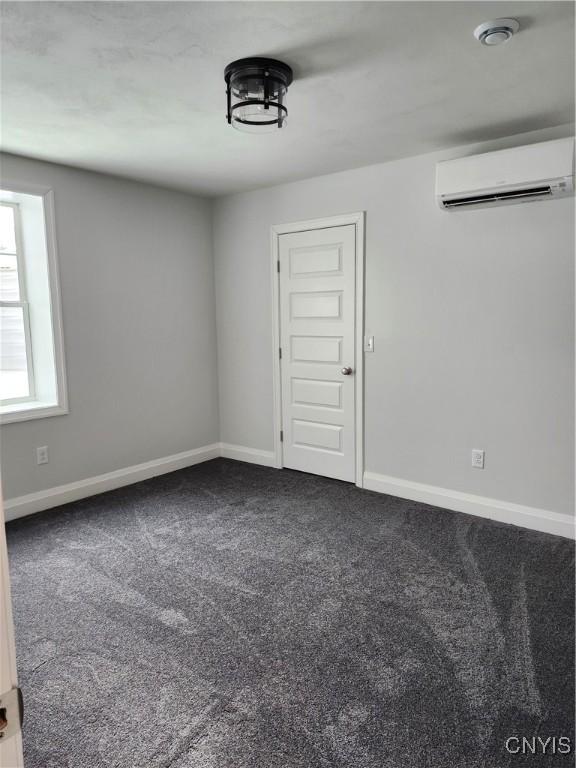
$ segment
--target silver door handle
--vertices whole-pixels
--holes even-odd
[[[352,374],[353,370],[351,367],[345,367],[341,369],[342,376],[343,375],[347,376]]]

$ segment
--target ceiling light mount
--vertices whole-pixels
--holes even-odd
[[[262,133],[281,128],[286,125],[288,112],[285,103],[285,97],[289,86],[293,79],[292,69],[284,63],[274,59],[254,57],[234,61],[225,68],[224,76],[227,86],[227,122],[237,129],[254,133]]]
[[[491,46],[497,45],[506,42],[519,30],[520,26],[519,22],[515,19],[505,18],[494,19],[480,24],[474,31],[474,35],[478,41],[484,45]]]

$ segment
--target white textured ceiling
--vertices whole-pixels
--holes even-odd
[[[2,38],[3,150],[212,195],[302,178],[573,121],[574,79],[574,5],[570,2],[499,2],[4,2]],[[223,70],[228,61],[251,55],[268,55],[284,60],[294,68],[296,78],[288,93],[289,125],[279,132],[258,136],[239,133],[226,124]],[[471,35],[475,26],[486,19],[508,15],[519,19],[522,29],[509,43],[493,48],[481,46]]]

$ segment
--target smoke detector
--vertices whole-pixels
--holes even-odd
[[[479,42],[488,46],[498,45],[507,41],[518,31],[520,27],[519,23],[516,19],[504,18],[494,19],[480,24],[474,31],[474,35]]]

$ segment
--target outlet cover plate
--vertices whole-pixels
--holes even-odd
[[[485,455],[484,450],[478,449],[472,449],[472,459],[471,463],[473,468],[484,469]]]

